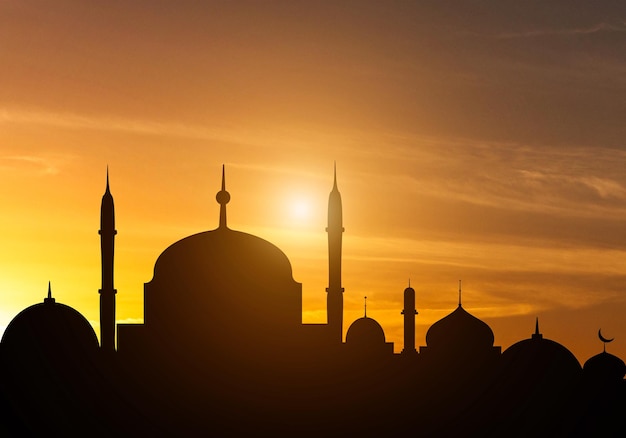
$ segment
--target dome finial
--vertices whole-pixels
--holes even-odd
[[[107,163],[106,172],[106,192],[108,193],[110,192],[109,185],[109,168]]]
[[[531,339],[543,339],[543,335],[541,334],[539,330],[539,326],[538,317],[536,317],[535,330],[534,335],[533,333]]]
[[[55,299],[53,298],[52,297],[51,286],[51,282],[49,281],[48,285],[48,289],[47,298],[44,299],[44,303],[48,304],[48,303],[52,304],[55,303]]]
[[[538,317],[536,317],[536,322],[535,333],[536,335],[540,334],[539,330],[539,326]]]
[[[367,296],[364,296],[364,317],[367,318]]]
[[[336,161],[334,161],[334,176],[333,189],[334,191],[338,190],[337,185],[337,176],[336,165]]]
[[[598,334],[599,339],[603,342],[603,352],[606,352],[606,344],[612,342],[615,338],[608,339],[604,337],[603,336],[601,333],[601,329],[599,329]]]
[[[216,198],[217,202],[220,204],[220,217],[219,228],[227,228],[226,213],[226,205],[230,200],[230,194],[226,191],[225,184],[225,167],[223,164],[222,169],[222,177],[221,190],[217,193]]]
[[[459,282],[459,289],[458,306],[461,307],[462,307],[462,283],[460,279]]]
[[[409,277],[408,282],[408,288],[412,287],[411,286],[411,281]]]

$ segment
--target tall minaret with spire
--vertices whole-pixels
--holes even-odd
[[[337,187],[336,164],[334,171],[334,181],[333,188],[329,196],[328,217],[328,226],[326,230],[328,234],[329,266],[329,281],[327,290],[327,318],[328,324],[332,333],[331,337],[340,343],[343,341],[343,295],[344,289],[341,282],[342,240],[342,234],[344,230],[342,223],[342,205],[341,196]]]
[[[418,313],[415,304],[415,290],[410,286],[410,279],[408,286],[404,292],[404,308],[401,313],[404,317],[404,347],[401,354],[413,354],[417,353],[415,346],[415,317]]]
[[[101,241],[102,288],[99,290],[100,296],[100,317],[101,333],[100,340],[102,350],[109,352],[115,351],[115,296],[117,292],[114,286],[114,240],[117,233],[115,226],[114,203],[109,187],[109,175],[107,166],[107,172],[106,189],[102,199],[100,228],[99,232]]]

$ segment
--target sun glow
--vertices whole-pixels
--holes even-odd
[[[311,216],[311,203],[304,199],[297,199],[292,202],[290,207],[291,217],[296,220],[301,221],[307,221]]]

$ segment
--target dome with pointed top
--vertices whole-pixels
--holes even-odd
[[[502,354],[501,366],[504,374],[517,381],[541,382],[555,384],[562,382],[566,384],[577,378],[582,370],[580,364],[574,355],[565,347],[559,343],[543,337],[539,332],[538,323],[535,332],[530,339],[520,341],[507,348]]]
[[[428,348],[438,348],[467,350],[470,349],[483,349],[493,347],[494,341],[494,335],[491,329],[486,323],[472,315],[459,305],[456,310],[451,313],[431,326],[427,332],[426,337],[426,341]]]
[[[365,346],[369,346],[377,344],[385,344],[385,337],[384,330],[377,321],[371,318],[364,316],[354,321],[349,328],[346,335],[346,343],[350,345]]]
[[[96,352],[99,346],[97,337],[91,325],[80,313],[71,307],[57,302],[50,295],[43,302],[31,306],[23,310],[10,322],[5,331],[1,342],[4,350],[13,357],[20,357],[39,358],[43,360],[67,359],[69,357],[82,357]]]
[[[546,369],[558,369],[557,373],[562,373],[568,370],[575,372],[581,369],[579,362],[573,354],[568,349],[558,342],[541,337],[522,340],[512,345],[502,353],[503,362],[510,362],[520,366],[527,363],[530,366]]]
[[[583,372],[585,377],[597,380],[620,382],[626,374],[626,364],[618,357],[605,351],[592,357],[586,361],[583,367]]]
[[[144,328],[172,348],[177,348],[193,353],[203,349],[203,354],[220,351],[224,354],[242,354],[252,348],[283,348],[296,342],[294,333],[302,326],[302,286],[293,279],[291,264],[287,257],[279,248],[267,241],[253,235],[228,228],[226,220],[226,204],[230,197],[227,193],[223,176],[221,189],[217,197],[220,204],[220,221],[217,229],[192,235],[172,244],[160,255],[155,264],[153,279],[145,285]]]

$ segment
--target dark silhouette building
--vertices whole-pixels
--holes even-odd
[[[280,249],[262,238],[228,228],[227,207],[230,199],[223,167],[221,189],[215,197],[220,206],[218,228],[184,238],[168,247],[156,260],[153,277],[144,287],[144,324],[116,324],[113,273],[115,226],[114,206],[108,175],[101,210],[102,286],[100,290],[101,346],[87,320],[74,309],[56,302],[49,287],[48,297],[18,314],[8,326],[0,344],[0,365],[3,377],[0,383],[0,434],[18,436],[49,434],[101,436],[442,436],[587,436],[597,430],[622,436],[626,431],[625,362],[605,351],[587,361],[583,368],[567,348],[542,336],[537,319],[534,334],[501,352],[488,325],[462,307],[460,282],[458,307],[428,329],[425,346],[415,349],[416,296],[410,284],[404,291],[404,349],[396,355],[380,324],[368,315],[365,301],[364,316],[350,324],[343,343],[343,290],[341,276],[343,220],[336,170],[329,199],[328,221],[329,281],[327,291],[327,324],[302,324],[302,285],[294,280],[290,261]]]
[[[401,313],[404,317],[404,347],[401,354],[408,355],[413,355],[417,353],[415,346],[415,317],[418,313],[416,309],[415,300],[415,290],[410,285],[410,280],[408,286],[404,292],[404,308]]]
[[[328,210],[328,225],[326,229],[328,237],[329,285],[327,289],[327,318],[329,329],[333,338],[340,343],[343,339],[343,298],[344,288],[342,287],[341,274],[342,250],[342,235],[344,231],[341,196],[338,190],[336,174],[336,168],[335,166],[333,187],[329,197]]]
[[[109,352],[115,351],[115,333],[116,329],[115,324],[115,296],[117,292],[114,287],[114,240],[117,233],[115,229],[115,218],[113,197],[110,192],[109,185],[108,167],[107,169],[107,180],[105,193],[102,198],[100,228],[99,232],[101,240],[101,257],[102,279],[102,286],[100,290],[100,310],[101,338],[102,349]]]

